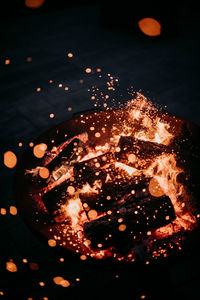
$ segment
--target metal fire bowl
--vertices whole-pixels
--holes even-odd
[[[25,175],[25,170],[30,170],[41,164],[41,160],[37,158],[33,155],[33,148],[29,147],[25,151],[20,160],[17,167],[15,177],[15,187],[17,206],[25,222],[31,230],[46,243],[49,239],[53,239],[55,235],[60,235],[61,225],[57,224],[50,219],[48,214],[43,211],[38,205],[39,195],[37,187],[33,181]],[[54,145],[57,146],[68,139],[85,131],[88,133],[89,139],[92,143],[99,145],[104,144],[109,141],[112,126],[115,124],[119,127],[122,122],[118,121],[125,119],[127,112],[123,110],[118,110],[114,111],[110,110],[108,111],[90,112],[78,115],[57,125],[40,136],[34,141],[34,145],[41,143],[45,143],[48,147],[47,149],[52,149],[52,138],[54,141]],[[200,177],[200,149],[200,130],[198,126],[182,119],[166,114],[158,113],[158,114],[162,121],[166,121],[170,126],[170,131],[177,136],[184,135],[184,129],[190,137],[190,143],[191,147],[184,156],[184,159],[180,162],[180,166],[191,173],[190,184],[193,188],[193,191],[195,202],[191,204],[199,209],[200,191],[199,179]],[[66,238],[64,243],[61,247],[57,245],[63,242],[63,239],[61,235],[61,240],[57,242],[56,248],[69,254],[70,253],[76,257],[86,253],[84,246],[80,246],[78,255],[73,247]],[[90,131],[89,128],[95,123],[97,128],[104,127],[105,122],[107,124],[106,133],[97,138],[94,134],[94,131]],[[193,243],[197,233],[197,228],[192,232],[186,233],[182,236],[186,243]],[[185,247],[189,249],[190,245]],[[112,256],[110,260],[114,260]]]

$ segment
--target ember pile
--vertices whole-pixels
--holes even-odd
[[[26,177],[30,178],[37,186],[35,196],[37,209],[42,211],[49,216],[51,231],[53,226],[54,237],[60,245],[80,253],[99,258],[111,257],[117,260],[135,261],[138,257],[148,259],[169,255],[169,249],[176,247],[181,250],[181,241],[184,233],[192,230],[197,226],[199,215],[194,199],[194,194],[190,187],[191,173],[185,169],[185,158],[181,154],[191,150],[195,156],[196,148],[188,149],[191,145],[183,121],[160,113],[143,95],[137,93],[136,98],[128,103],[125,109],[114,111],[110,110],[99,115],[95,113],[90,117],[82,115],[75,123],[79,128],[79,132],[58,145],[47,150],[37,166],[26,171]]]

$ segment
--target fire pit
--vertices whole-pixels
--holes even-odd
[[[200,135],[197,126],[173,116],[159,112],[143,95],[137,93],[136,98],[129,102],[125,108],[117,110],[109,110],[84,114],[78,116],[61,124],[50,130],[36,140],[33,147],[26,150],[16,171],[16,185],[18,205],[27,223],[35,230],[42,234],[48,241],[50,246],[58,245],[79,254],[83,260],[88,256],[100,259],[110,259],[116,261],[134,262],[140,260],[147,261],[169,256],[171,252],[180,251],[186,238],[198,227],[200,215],[199,210],[199,190],[198,180],[200,173]]]

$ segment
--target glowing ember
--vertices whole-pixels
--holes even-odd
[[[139,174],[139,171],[136,169],[125,164],[116,162],[115,165],[116,167],[123,170],[130,176],[136,175]]]

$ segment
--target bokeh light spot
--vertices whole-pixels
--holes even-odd
[[[48,178],[50,174],[49,170],[45,167],[41,167],[39,171],[39,176],[44,179],[47,179]]]
[[[126,229],[126,225],[125,224],[121,224],[121,226],[120,224],[118,228],[119,230],[120,231],[125,231]]]
[[[29,144],[30,147],[33,147],[34,145],[33,141],[32,143],[31,141]]]
[[[9,208],[10,212],[10,214],[15,215],[17,215],[17,208],[14,206],[10,206],[10,210]]]
[[[91,73],[92,71],[92,69],[90,68],[86,68],[85,71],[87,73]]]
[[[156,197],[160,197],[164,195],[165,194],[163,190],[160,185],[156,179],[157,178],[153,178],[150,180],[149,187],[149,191],[152,196]]]
[[[44,4],[45,0],[25,0],[25,5],[30,8],[38,8],[42,6]]]
[[[60,285],[60,283],[63,279],[64,281],[64,278],[60,276],[57,276],[53,278],[53,280],[55,284]]]
[[[136,160],[136,156],[134,154],[130,154],[128,157],[128,161],[131,163],[134,163]]]
[[[34,156],[38,158],[42,158],[44,155],[47,148],[47,145],[43,143],[39,144],[38,144],[34,146],[33,151]]]
[[[39,265],[35,262],[30,262],[29,264],[29,268],[34,271],[40,270],[39,269]]]
[[[96,210],[90,210],[88,213],[88,217],[91,219],[95,219],[97,216],[98,215]]]
[[[48,245],[51,247],[55,247],[56,245],[56,241],[53,239],[49,239],[48,241]]]
[[[138,25],[140,29],[145,35],[152,36],[159,36],[161,33],[161,25],[158,21],[153,18],[144,18],[140,20],[139,19]]]
[[[99,138],[101,135],[99,132],[96,132],[95,135],[95,137]]]
[[[10,272],[17,272],[17,267],[15,263],[11,262],[6,262],[6,270]]]
[[[0,208],[0,211],[1,215],[6,215],[6,209],[4,208]]]
[[[67,191],[70,195],[73,195],[75,192],[75,188],[72,186],[68,186]]]
[[[14,168],[16,166],[17,162],[17,158],[15,154],[11,151],[8,151],[4,153],[4,165],[9,168]]]
[[[60,284],[62,287],[66,287],[70,286],[70,282],[69,281],[64,279],[64,280],[61,281]]]

